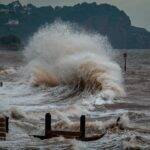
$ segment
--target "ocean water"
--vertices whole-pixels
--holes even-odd
[[[29,44],[24,51],[20,52],[0,51],[0,81],[4,82],[0,90],[0,113],[8,115],[10,119],[9,133],[7,135],[6,141],[0,141],[0,149],[13,149],[17,150],[24,149],[82,149],[111,149],[115,150],[136,148],[143,149],[150,149],[150,60],[150,50],[113,50],[103,38],[96,35],[84,33],[76,33],[66,26],[55,25],[49,28],[40,30],[31,40]],[[61,137],[43,140],[33,137],[33,135],[44,135],[44,117],[46,112],[50,112],[52,116],[52,128],[59,130],[79,130],[79,119],[82,114],[86,115],[86,135],[100,134],[104,132],[106,133],[101,139],[90,142],[83,142],[73,139],[66,139]],[[127,72],[123,71],[124,64],[123,53],[127,51]],[[118,117],[121,118],[119,122],[121,129],[116,126],[110,127],[115,124]],[[45,43],[48,37],[51,42]],[[111,48],[111,52],[104,51]],[[89,51],[94,46],[94,51]],[[78,51],[74,53],[74,47]],[[66,46],[67,42],[72,43]],[[54,33],[51,38],[50,33]],[[46,37],[43,41],[41,37]],[[60,28],[63,28],[64,34]],[[48,33],[49,29],[52,32]],[[62,36],[65,39],[62,41]],[[90,45],[86,46],[87,42]],[[84,50],[86,47],[87,51]]]

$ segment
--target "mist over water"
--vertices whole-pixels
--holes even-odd
[[[107,38],[95,33],[89,33],[70,24],[55,22],[54,24],[42,28],[33,36],[28,45],[25,49],[25,55],[29,63],[26,68],[28,71],[28,75],[30,75],[32,84],[37,85],[46,85],[50,86],[67,85],[74,89],[78,89],[78,91],[86,91],[94,93],[99,92],[103,98],[108,99],[112,99],[117,96],[124,96],[125,94],[122,83],[123,81],[120,68],[118,64],[112,59],[111,55],[111,47],[107,39]]]

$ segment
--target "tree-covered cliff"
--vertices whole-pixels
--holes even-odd
[[[4,36],[12,34],[17,36],[24,41],[27,39],[43,25],[48,24],[46,23],[50,24],[57,19],[62,19],[60,20],[76,23],[83,27],[87,30],[97,32],[108,37],[108,39],[114,48],[123,49],[146,49],[150,48],[150,32],[142,28],[132,26],[130,18],[126,14],[125,12],[120,10],[116,7],[108,4],[102,4],[98,5],[95,3],[84,3],[73,6],[55,7],[47,6],[38,8],[31,4],[29,4],[26,6],[22,6],[18,0],[7,5],[0,4],[0,36]]]

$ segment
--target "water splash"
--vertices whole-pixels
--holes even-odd
[[[32,83],[35,85],[43,85],[56,86],[60,84],[68,85],[75,89],[77,89],[80,91],[86,91],[94,93],[97,91],[102,93],[102,97],[107,99],[109,98],[113,98],[116,96],[124,96],[124,90],[122,85],[122,81],[121,70],[118,64],[113,61],[111,57],[111,47],[106,38],[98,34],[88,33],[82,30],[78,30],[73,27],[73,25],[57,22],[56,21],[53,25],[45,27],[41,29],[33,36],[28,45],[25,49],[25,53],[26,57],[29,62],[27,68],[30,75],[32,74]]]

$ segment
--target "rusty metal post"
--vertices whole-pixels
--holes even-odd
[[[80,138],[83,139],[85,138],[85,115],[82,115],[80,118]]]
[[[127,53],[125,53],[123,54],[124,58],[124,69],[125,73],[127,69],[126,65],[127,65],[126,59],[127,61]]]
[[[6,116],[5,118],[6,130],[7,134],[9,131],[9,117]]]
[[[48,132],[52,131],[51,130],[51,114],[50,113],[46,113],[45,118],[45,135],[47,138]]]

